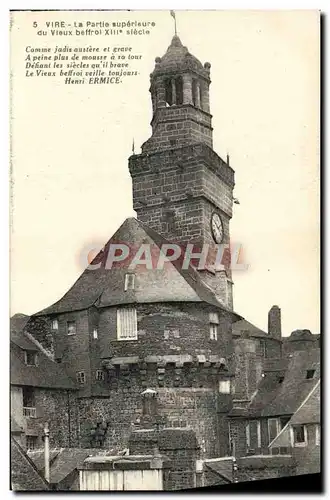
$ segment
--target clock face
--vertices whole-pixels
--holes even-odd
[[[211,219],[211,229],[214,240],[217,244],[220,244],[222,240],[223,236],[223,227],[221,219],[218,213],[213,213]]]

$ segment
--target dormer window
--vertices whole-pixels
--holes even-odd
[[[53,319],[51,323],[51,326],[52,330],[58,330],[58,321],[57,319]]]
[[[130,273],[125,275],[125,281],[124,288],[125,292],[128,290],[134,290],[135,280],[135,275]]]
[[[25,351],[25,364],[28,366],[37,366],[37,353],[33,351]]]
[[[312,379],[314,378],[315,370],[311,369],[309,370],[307,370],[306,377],[306,379]]]

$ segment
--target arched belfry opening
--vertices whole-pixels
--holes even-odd
[[[181,76],[174,77],[169,77],[164,79],[165,85],[165,98],[166,106],[181,105],[183,104],[183,81]]]

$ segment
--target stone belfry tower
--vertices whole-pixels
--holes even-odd
[[[228,255],[224,257],[225,270],[215,270],[214,262],[218,244],[229,244],[229,223],[232,216],[232,193],[234,185],[234,170],[213,151],[213,132],[209,98],[210,74],[211,65],[207,61],[204,65],[183,46],[179,37],[175,35],[164,56],[155,58],[155,67],[150,76],[150,89],[153,114],[151,123],[152,135],[142,146],[142,154],[130,156],[129,167],[133,184],[133,206],[140,220],[169,240],[184,246],[189,243],[194,243],[194,252],[201,251],[203,245],[210,244],[206,269],[199,270],[201,277],[206,284],[211,287],[221,302],[232,309],[232,283]]]

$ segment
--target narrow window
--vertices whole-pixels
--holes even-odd
[[[23,415],[27,417],[35,418],[36,417],[35,396],[34,387],[24,386],[22,390],[23,396]]]
[[[28,451],[32,450],[31,451],[36,449],[37,448],[37,444],[38,438],[37,436],[28,436],[27,434],[26,439],[26,447]]]
[[[306,378],[307,379],[312,379],[314,377],[315,371],[316,370],[310,370],[312,369],[308,370],[307,369]]]
[[[284,380],[284,376],[279,376],[278,379],[278,383],[281,384],[282,384]]]
[[[257,422],[257,447],[260,448],[261,448],[261,423],[259,419]]]
[[[218,326],[219,322],[218,315],[217,313],[211,313],[209,314],[210,330],[210,340],[217,340],[218,336]]]
[[[266,357],[266,343],[264,339],[260,339],[259,342],[260,353],[262,357]]]
[[[29,366],[37,366],[37,353],[36,353],[33,351],[25,351],[25,364]]]
[[[268,429],[269,443],[271,443],[279,433],[279,423],[277,418],[270,418],[272,419],[268,419]]]
[[[72,335],[76,334],[76,322],[74,321],[67,321],[67,333],[68,335]]]
[[[227,380],[220,380],[219,383],[219,393],[224,394],[230,394],[230,379],[225,379]]]
[[[58,330],[58,321],[57,319],[53,319],[51,323],[51,326],[52,330]]]
[[[101,381],[105,380],[104,379],[104,372],[101,370],[96,370],[96,380]]]
[[[293,437],[294,445],[295,447],[306,446],[307,444],[307,430],[306,426],[302,425],[294,425],[293,428]]]
[[[95,329],[93,329],[93,339],[98,339],[98,331],[95,327]]]
[[[126,274],[125,277],[124,291],[130,290],[134,290],[135,279],[135,275],[133,274]]]
[[[194,80],[192,82],[192,91],[193,105],[196,106],[197,104],[197,82],[198,81]]]
[[[117,340],[137,340],[137,314],[135,308],[122,308],[117,310]]]
[[[85,372],[83,371],[79,372],[77,372],[77,382],[80,384],[84,384],[86,379],[85,378]]]
[[[165,99],[167,106],[171,106],[173,104],[172,99],[172,84],[171,79],[166,79],[165,82]]]
[[[318,424],[316,424],[315,429],[315,445],[318,446],[320,445],[320,425]]]
[[[178,105],[182,105],[183,103],[183,82],[182,77],[178,77],[175,81],[176,95],[176,104]]]
[[[248,421],[246,424],[246,445],[247,449],[249,449],[251,444],[250,428],[250,424]]]

